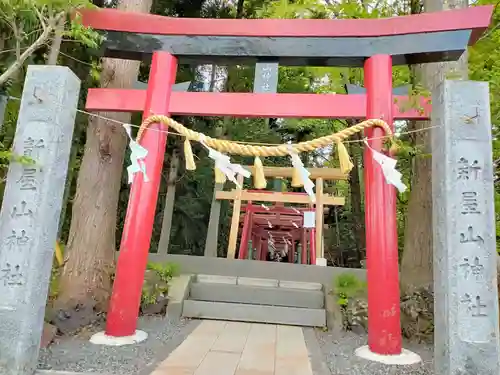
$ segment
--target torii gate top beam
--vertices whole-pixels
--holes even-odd
[[[108,31],[105,46],[105,56],[137,60],[147,59],[154,51],[166,51],[178,57],[180,63],[205,63],[230,64],[253,63],[260,59],[271,58],[283,65],[336,66],[362,66],[366,58],[379,54],[392,55],[393,65],[422,63],[457,60],[468,46],[474,44],[490,23],[493,6],[483,6],[449,11],[379,19],[336,20],[282,19],[255,19],[249,20],[174,18],[108,9],[82,11],[84,25]]]

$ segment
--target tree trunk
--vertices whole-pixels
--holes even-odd
[[[51,44],[47,61],[47,65],[57,65],[57,62],[60,51],[62,40],[66,19],[62,18],[58,23],[54,31],[54,35]]]
[[[414,144],[422,150],[422,154],[416,156],[413,166],[410,198],[407,213],[404,248],[401,266],[402,289],[410,289],[424,287],[432,288],[433,278],[432,219],[432,192],[431,175],[432,171],[431,146],[431,130],[415,133]],[[445,79],[466,79],[468,75],[467,62],[467,52],[457,62],[425,64],[416,68],[417,82],[419,77],[423,87],[431,91]],[[468,6],[467,0],[424,0],[424,11],[429,12],[439,11],[445,9],[464,8]],[[430,122],[415,122],[413,127],[417,130],[431,126]]]
[[[84,154],[79,173],[68,243],[66,248],[68,256],[60,281],[61,288],[55,307],[65,313],[59,313],[55,323],[66,331],[72,330],[90,322],[95,314],[106,309],[111,288],[114,263],[117,210],[125,150],[127,146],[127,138],[121,124],[100,118],[90,117]],[[101,77],[101,88],[130,88],[137,78],[140,62],[136,61],[113,59],[104,59]],[[152,0],[121,0],[118,9],[145,13],[150,11]],[[126,123],[131,122],[131,115],[127,113],[101,113],[102,116]]]

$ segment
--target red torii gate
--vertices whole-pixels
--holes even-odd
[[[425,111],[411,110],[403,113],[396,104],[392,94],[392,65],[458,60],[467,46],[475,42],[489,25],[493,7],[486,6],[450,11],[381,19],[333,20],[275,20],[271,19],[253,20],[172,18],[107,9],[82,12],[84,25],[108,31],[105,56],[139,60],[153,55],[147,90],[111,89],[89,89],[86,108],[93,111],[143,111],[145,118],[152,114],[177,115],[256,117],[357,118],[381,118],[391,125],[395,119],[428,119],[431,105],[424,99],[420,99]],[[252,63],[265,58],[287,65],[344,66],[364,67],[366,95],[275,94],[172,92],[179,60],[184,63]],[[380,168],[373,160],[371,152],[365,152],[367,267],[369,313],[369,347],[372,352],[384,355],[396,355],[402,352],[399,305],[399,287],[395,192],[393,187],[386,184]],[[166,142],[166,132],[146,131],[140,143],[150,151],[145,161],[150,181],[145,184],[141,173],[135,176],[131,191],[105,334],[118,337],[135,334],[144,274],[147,261]],[[383,130],[375,128],[365,131],[372,148],[381,151]],[[397,98],[397,103],[405,102],[405,98]]]

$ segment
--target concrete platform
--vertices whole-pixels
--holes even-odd
[[[259,305],[218,302],[190,300],[184,301],[183,314],[184,317],[205,319],[212,319],[232,321],[268,323],[277,324],[291,325],[315,327],[322,327],[326,325],[326,310],[320,309]]]
[[[238,285],[219,284],[215,286],[208,283],[192,283],[190,292],[189,299],[194,300],[252,304],[297,307],[305,308],[322,309],[324,306],[324,295],[322,291],[317,290],[294,289],[279,287],[265,287]]]
[[[322,284],[327,291],[331,289],[334,278],[339,275],[345,273],[352,273],[361,280],[366,280],[366,270],[360,269],[293,264],[287,263],[246,260],[184,255],[162,254],[149,254],[149,260],[155,262],[170,262],[177,263],[180,267],[182,273],[228,276],[246,278],[258,278],[271,279],[283,281],[293,281],[309,283],[317,283]]]

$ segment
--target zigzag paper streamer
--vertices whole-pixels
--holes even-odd
[[[130,158],[130,164],[127,168],[128,176],[128,182],[130,185],[133,181],[134,175],[139,172],[143,174],[144,182],[149,182],[149,179],[146,173],[146,168],[144,160],[148,153],[148,150],[139,144],[132,138],[131,131],[131,124],[122,124],[125,130],[129,139],[129,147],[131,151]]]

